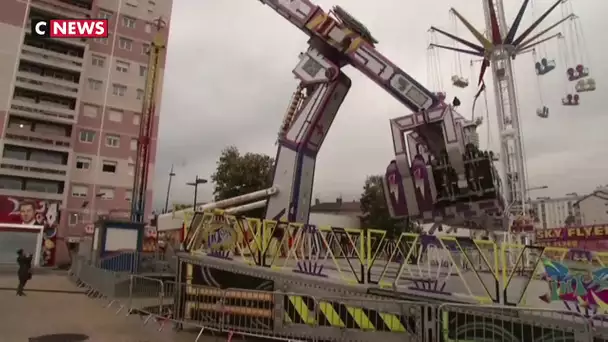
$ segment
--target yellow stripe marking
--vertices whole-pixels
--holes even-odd
[[[304,302],[301,296],[289,296],[290,303],[291,302],[294,306],[296,311],[300,316],[303,321],[307,324],[316,324],[316,320],[314,316],[314,314],[309,314],[309,310],[307,306]]]
[[[345,323],[342,320],[339,314],[334,309],[332,304],[327,302],[321,302],[320,301],[319,306],[320,311],[324,314],[331,326],[346,327]]]
[[[360,328],[362,330],[369,330],[374,331],[377,329],[369,319],[365,313],[361,308],[349,307],[347,307],[347,310],[351,316]]]
[[[383,313],[379,313],[385,324],[392,332],[407,332],[407,331],[401,322],[398,316],[394,315],[395,314]]]

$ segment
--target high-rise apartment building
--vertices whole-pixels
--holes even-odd
[[[0,147],[2,151],[0,165],[0,222],[21,222],[30,220],[27,211],[32,204],[37,214],[37,222],[44,221],[56,228],[45,235],[54,238],[46,244],[57,263],[66,258],[67,243],[61,243],[83,235],[86,226],[104,214],[128,213],[131,203],[134,169],[150,43],[155,35],[155,20],[161,16],[168,23],[171,12],[172,0],[1,0],[0,23]],[[36,38],[30,34],[30,19],[49,19],[54,18],[109,18],[110,35],[108,39],[52,39]],[[154,165],[158,127],[158,112],[165,59],[162,55],[159,70],[159,82],[150,163]],[[146,207],[151,210],[152,190],[149,182]],[[168,25],[162,30],[166,40],[169,32]],[[20,204],[25,202],[25,214],[20,213]]]

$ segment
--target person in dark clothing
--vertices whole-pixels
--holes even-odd
[[[18,275],[19,284],[17,288],[17,296],[25,296],[24,288],[28,280],[30,280],[32,276],[31,273],[32,254],[25,256],[23,249],[18,249],[17,253]]]

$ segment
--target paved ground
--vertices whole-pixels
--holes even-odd
[[[2,306],[2,312],[0,316],[0,342],[26,342],[30,341],[51,342],[110,342],[194,342],[195,334],[184,332],[174,333],[169,325],[161,332],[157,331],[159,325],[154,321],[145,326],[141,324],[142,320],[136,316],[125,317],[123,313],[115,315],[116,309],[107,309],[103,307],[104,303],[86,297],[81,290],[68,281],[65,274],[55,273],[35,275],[31,282],[27,284],[26,291],[27,297],[19,297],[15,295],[16,278],[5,274],[0,275],[0,302]],[[49,334],[80,334],[88,336],[88,339],[60,339],[36,340],[32,338]],[[210,337],[201,338],[200,342],[226,341],[226,337]]]

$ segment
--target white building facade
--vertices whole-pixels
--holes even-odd
[[[564,227],[566,224],[566,219],[571,215],[576,217],[577,213],[574,204],[582,198],[582,197],[574,193],[558,198],[544,197],[540,197],[530,203],[539,221],[537,227],[544,229]]]
[[[590,194],[585,196],[575,203],[575,207],[577,211],[577,221],[582,225],[587,225],[608,224],[608,188],[600,188]]]

